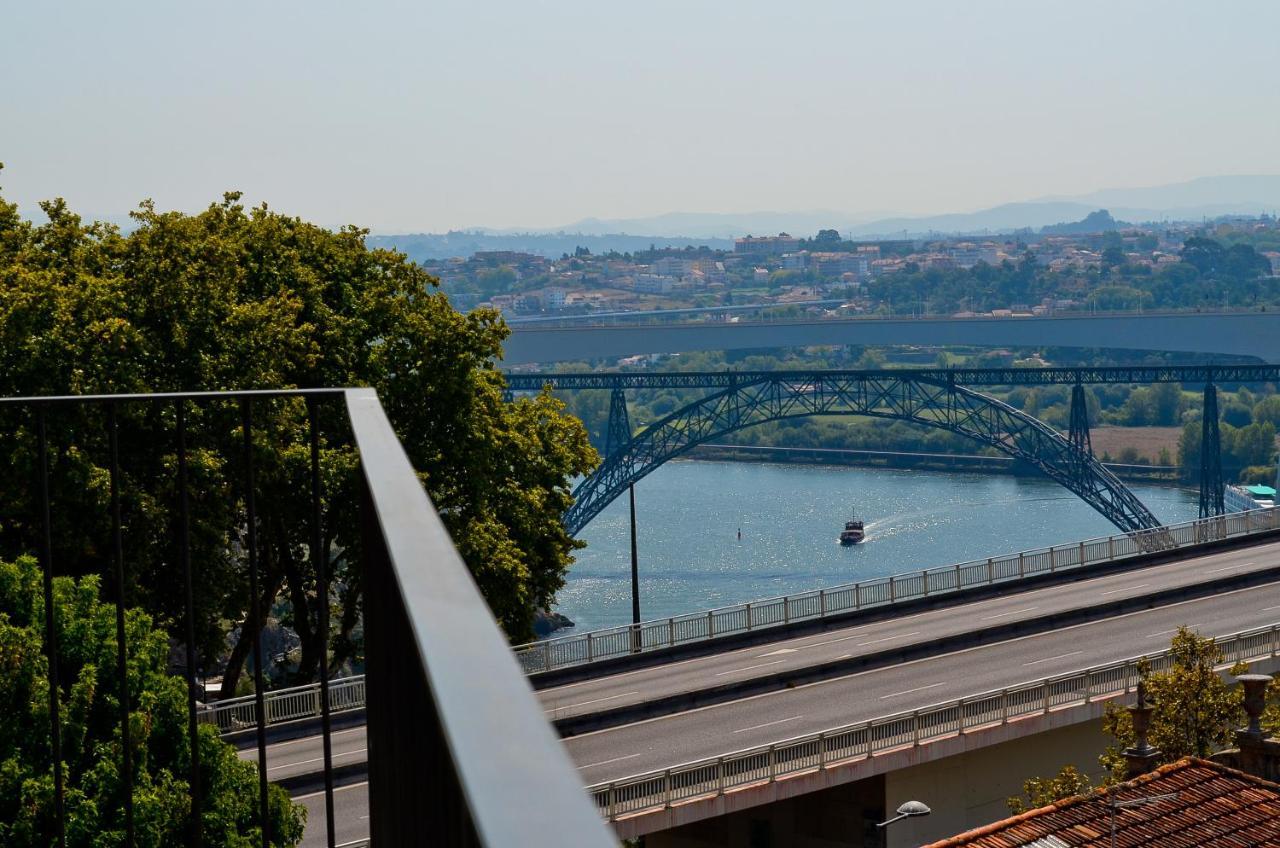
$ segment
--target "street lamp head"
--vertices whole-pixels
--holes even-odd
[[[921,802],[912,800],[904,803],[896,809],[897,814],[905,817],[923,816],[931,814],[931,808]]]
[[[884,822],[877,823],[877,826],[882,828],[906,818],[930,815],[932,809],[922,802],[912,800],[905,802],[897,808],[895,817],[891,818]]]

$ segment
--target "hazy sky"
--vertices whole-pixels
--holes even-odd
[[[466,226],[553,226],[588,217],[631,217],[678,211],[832,210],[907,213],[965,211],[1001,202],[1119,186],[1152,185],[1218,173],[1280,173],[1280,2],[869,2],[755,2],[748,0],[516,2],[87,2],[12,0],[0,17],[0,187],[29,212],[42,197],[63,196],[86,215],[119,215],[149,196],[163,208],[198,209],[231,189],[324,224],[356,223],[382,231],[433,231]]]

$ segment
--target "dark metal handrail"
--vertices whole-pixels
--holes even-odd
[[[39,551],[44,581],[50,709],[57,844],[65,845],[64,778],[58,753],[61,728],[52,581],[56,568],[52,544],[48,418],[64,407],[95,407],[106,413],[112,521],[112,581],[116,586],[118,667],[124,668],[127,660],[123,611],[126,564],[122,551],[119,491],[118,409],[129,404],[161,404],[174,409],[176,429],[177,542],[185,589],[184,637],[186,642],[192,809],[200,806],[194,616],[188,513],[188,406],[224,403],[238,408],[243,429],[243,466],[252,620],[260,623],[252,431],[255,399],[304,398],[310,459],[310,554],[317,573],[317,596],[328,598],[326,567],[321,554],[322,489],[319,468],[319,402],[344,399],[362,468],[362,560],[366,590],[366,651],[371,843],[388,846],[419,844],[428,833],[431,845],[502,846],[521,844],[530,834],[553,833],[567,845],[602,846],[615,844],[548,723],[492,615],[429,500],[373,389],[310,389],[0,398],[0,406],[30,414],[38,447],[35,487],[42,524]],[[267,819],[266,752],[260,631],[253,633],[260,817]],[[320,700],[324,720],[325,800],[329,846],[334,846],[333,770],[327,721],[330,685],[322,650]],[[124,761],[126,846],[133,846],[131,770]],[[186,841],[198,848],[204,835],[193,825]],[[321,604],[319,630],[327,640],[326,604]],[[130,702],[126,676],[121,675],[125,710]],[[122,712],[121,731],[127,741],[128,717]],[[261,838],[264,848],[271,838],[264,826]]]

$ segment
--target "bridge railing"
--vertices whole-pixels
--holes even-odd
[[[821,618],[859,609],[875,607],[997,583],[1007,583],[1031,576],[1120,560],[1143,552],[1142,545],[1126,535],[1116,535],[811,591],[643,623],[638,627],[624,626],[518,646],[514,650],[527,675],[634,653],[636,645],[647,651],[805,620]],[[1170,525],[1165,530],[1179,547],[1280,529],[1280,507]],[[313,683],[266,692],[264,702],[267,726],[319,717],[320,684]],[[254,696],[215,701],[200,708],[199,721],[215,725],[225,735],[256,727]],[[333,714],[361,709],[365,706],[365,676],[355,675],[330,682],[330,710]],[[553,664],[544,664],[549,655]]]
[[[526,674],[534,674],[810,620],[819,620],[851,612],[1051,573],[1118,561],[1150,553],[1152,549],[1174,549],[1280,529],[1280,507],[1199,519],[1131,534],[1120,534],[814,590],[694,613],[543,640],[518,646],[514,650]]]
[[[1154,672],[1166,671],[1173,663],[1170,651],[1105,664],[812,734],[588,787],[601,813],[610,820],[700,797],[714,797],[747,785],[870,759],[890,751],[922,746],[938,740],[1098,700],[1122,696],[1134,690],[1140,678],[1140,664],[1145,660]],[[1217,668],[1228,668],[1236,663],[1280,656],[1280,624],[1220,637],[1215,641],[1224,658]]]

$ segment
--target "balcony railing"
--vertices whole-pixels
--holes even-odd
[[[329,598],[330,585],[320,534],[324,500],[320,471],[321,407],[342,423],[360,456],[360,567],[364,583],[366,678],[329,680],[326,651],[320,650],[320,683],[267,696],[262,673],[260,632],[252,633],[256,694],[225,713],[230,724],[257,728],[258,815],[267,822],[266,724],[290,715],[320,715],[324,745],[325,801],[329,846],[335,843],[329,716],[359,701],[367,706],[371,845],[420,845],[426,833],[432,845],[506,846],[526,843],[532,834],[553,834],[561,844],[604,847],[615,842],[584,792],[579,779],[419,481],[373,389],[314,389],[304,390],[18,398],[0,399],[0,407],[34,433],[36,515],[41,523],[40,563],[44,574],[46,649],[50,664],[50,736],[58,832],[52,844],[66,846],[65,782],[60,752],[62,732],[52,580],[60,565],[54,560],[53,521],[61,505],[50,495],[51,453],[74,446],[49,440],[49,423],[74,415],[76,427],[56,430],[77,435],[100,422],[104,432],[92,434],[108,456],[111,505],[111,585],[125,588],[129,565],[123,553],[128,534],[121,521],[120,412],[142,405],[172,423],[177,564],[185,587],[183,632],[175,634],[184,645],[191,771],[188,777],[193,810],[202,801],[197,726],[210,718],[197,702],[199,658],[197,653],[189,502],[195,487],[190,472],[192,411],[220,410],[243,428],[243,453],[227,465],[239,476],[244,498],[238,527],[224,529],[240,538],[250,586],[244,608],[259,622],[260,549],[257,538],[254,405],[285,402],[305,403],[311,480],[299,496],[309,500],[308,553],[316,574],[316,598]],[[127,677],[120,710],[127,847],[134,845],[130,759]],[[117,664],[123,670],[128,657],[124,623],[124,591],[117,591]],[[201,846],[204,836],[194,816],[187,824],[187,845]],[[328,603],[319,603],[317,633],[328,634]],[[271,837],[265,826],[260,837],[264,848]]]
[[[1145,659],[1154,673],[1169,669],[1172,659],[1170,651],[1107,664],[853,724],[589,787],[599,809],[610,820],[699,798],[712,798],[748,785],[867,760],[891,751],[911,748],[1015,720],[1133,692],[1140,678],[1139,663]],[[1225,659],[1217,668],[1229,668],[1237,662],[1273,658],[1280,654],[1280,624],[1218,638],[1216,642]]]

